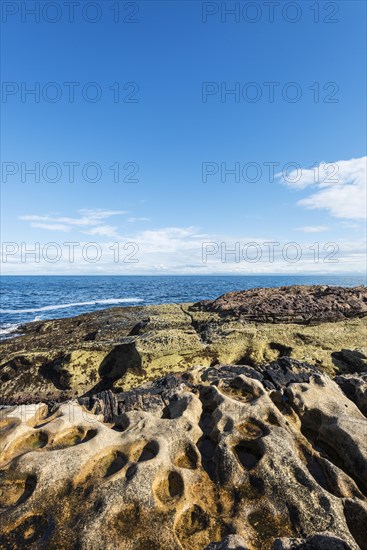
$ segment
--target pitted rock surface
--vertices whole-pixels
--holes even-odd
[[[367,288],[363,286],[351,288],[318,285],[312,286],[304,286],[285,286],[277,288],[261,288],[227,293],[213,301],[202,302],[195,305],[193,309],[197,308],[232,316],[248,321],[279,323],[298,323],[305,324],[330,321],[338,321],[350,318],[367,316]]]
[[[218,550],[231,549],[266,550],[367,550],[367,418],[329,376],[316,372],[315,366],[284,359],[258,369],[245,365],[197,367],[183,374],[177,373],[128,392],[113,394],[110,390],[51,407],[46,405],[26,405],[4,409],[1,414],[0,547],[8,549],[36,548],[149,550]]]

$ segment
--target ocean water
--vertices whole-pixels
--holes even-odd
[[[10,337],[16,328],[23,323],[27,322],[73,316],[105,308],[123,305],[127,306],[198,301],[204,299],[213,299],[226,292],[261,287],[274,287],[298,284],[322,284],[348,286],[366,284],[366,278],[362,276],[5,276],[0,279],[1,286],[0,301],[0,337]]]

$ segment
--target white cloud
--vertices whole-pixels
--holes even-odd
[[[157,253],[178,252],[194,248],[197,244],[202,242],[202,235],[200,235],[195,227],[188,227],[184,228],[174,227],[168,227],[154,230],[145,230],[137,233],[131,236],[131,239],[139,243],[141,247],[149,253]]]
[[[54,263],[46,261],[43,249],[46,243],[40,243],[41,259],[39,263],[34,261],[33,255],[28,255],[26,263],[21,261],[20,244],[15,254],[12,245],[2,251],[8,257],[2,265],[4,274],[28,273],[73,274],[211,274],[219,273],[226,274],[278,274],[347,273],[365,273],[365,264],[366,244],[363,238],[351,240],[344,239],[334,243],[319,240],[319,247],[315,246],[314,240],[299,240],[298,244],[301,250],[301,258],[295,262],[287,261],[284,255],[290,240],[280,240],[275,249],[274,258],[269,261],[269,250],[265,243],[275,241],[275,237],[265,236],[261,238],[221,235],[204,235],[191,227],[185,228],[171,227],[136,233],[121,238],[99,242],[97,246],[101,253],[98,262],[88,261],[86,249],[87,241],[75,243],[74,259],[70,263],[70,248],[67,243],[73,238],[58,239],[61,256],[60,261]],[[262,251],[258,261],[252,262],[243,258],[244,245],[256,242]],[[203,245],[206,241],[216,244],[214,252],[207,255],[206,261],[203,261]],[[237,242],[242,255],[237,259],[233,253]],[[292,259],[294,252],[294,242],[288,252]],[[224,262],[221,252],[221,243],[225,244]],[[34,243],[27,243],[26,249],[34,250]],[[116,246],[119,242],[119,256],[116,261]],[[95,252],[93,246],[89,252],[93,258]],[[253,248],[248,254],[253,258]],[[137,262],[129,261],[135,257]]]
[[[91,235],[105,236],[110,237],[114,237],[118,238],[117,228],[112,226],[106,225],[100,225],[102,226],[97,226],[87,231],[83,231],[83,233]]]
[[[328,263],[324,261],[333,250],[333,244],[319,238],[320,261],[315,262],[315,237],[311,234],[329,230],[326,225],[313,225],[298,227],[299,239],[293,233],[287,238],[282,239],[273,234],[253,235],[205,233],[200,229],[193,226],[138,229],[133,225],[129,225],[129,232],[122,235],[118,227],[103,223],[111,217],[119,215],[122,211],[104,210],[79,211],[80,217],[66,217],[56,213],[43,216],[30,215],[21,217],[33,226],[48,230],[69,233],[67,239],[57,238],[63,253],[61,260],[56,264],[45,262],[35,263],[30,260],[26,265],[19,260],[19,251],[14,254],[10,250],[8,261],[1,266],[6,274],[27,273],[87,273],[150,274],[168,273],[177,274],[213,274],[290,273],[299,274],[327,272],[351,273],[356,272],[363,272],[365,265],[365,241],[361,238],[339,241],[335,245],[337,263]],[[294,263],[288,262],[282,253],[285,243],[296,240],[302,250],[302,259]],[[83,255],[83,248],[87,243],[87,234],[101,249],[101,257],[96,263],[87,261]],[[258,243],[263,252],[258,262],[251,262],[243,258],[243,246],[249,243]],[[75,255],[75,262],[71,263],[67,258],[68,248],[63,241],[76,242]],[[215,252],[207,255],[207,262],[203,261],[203,243],[215,243]],[[267,243],[278,241],[273,261],[270,261]],[[239,245],[242,257],[237,261],[233,252]],[[132,256],[138,258],[138,262],[125,261]],[[119,250],[119,258],[116,262],[116,250]],[[349,223],[349,221],[341,221],[338,225]],[[83,234],[83,243],[77,236]],[[254,250],[250,250],[248,255],[252,257]],[[331,241],[332,237],[328,235],[327,241]],[[30,249],[33,243],[27,243]]]
[[[147,217],[131,217],[126,220],[131,223],[142,221],[142,222],[146,222],[151,221],[151,219]]]
[[[356,222],[344,221],[340,221],[339,223],[341,227],[346,227],[344,228],[355,230],[360,232],[364,230],[364,222]]]
[[[296,229],[299,231],[301,231],[307,233],[318,233],[326,231],[329,229],[327,226],[317,225],[319,226],[303,226]]]
[[[127,211],[117,210],[112,210],[92,209],[82,209],[78,211],[88,220],[89,220],[94,223],[101,220],[106,219],[113,216],[120,215],[124,215],[128,213]]]
[[[287,175],[277,174],[284,184],[295,189],[315,188],[315,192],[308,197],[300,200],[298,204],[309,209],[327,209],[331,215],[338,218],[361,220],[367,218],[366,168],[367,157],[362,157],[345,161],[339,161],[332,163],[321,162],[318,170],[314,168],[290,171]]]
[[[50,231],[54,231],[69,232],[71,228],[70,226],[61,224],[54,224],[40,223],[36,223],[32,222],[30,227],[45,229]]]
[[[53,215],[24,215],[19,217],[19,219],[32,222],[30,226],[50,230],[69,231],[75,227],[82,227],[95,226],[113,216],[128,214],[126,211],[94,209],[82,209],[77,211],[81,216],[77,218]],[[100,233],[96,232],[91,234],[102,234],[107,235],[107,233]],[[102,226],[106,228],[111,226]]]

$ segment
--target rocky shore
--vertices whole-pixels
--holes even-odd
[[[20,404],[37,400],[60,401],[103,390],[126,391],[167,373],[184,371],[192,367],[231,363],[257,366],[287,356],[314,364],[322,371],[331,374],[360,371],[366,369],[367,299],[367,287],[350,288],[319,286],[294,286],[275,289],[257,289],[227,294],[211,302],[140,307],[120,307],[64,319],[31,323],[20,328],[21,336],[0,342],[0,363],[1,399],[3,404]]]
[[[21,328],[21,336],[1,342],[0,380],[3,408],[0,412],[0,549],[32,548],[158,550],[242,550],[349,550],[367,550],[367,289],[317,286],[254,290],[227,294],[211,302],[111,309],[68,319],[32,323]]]

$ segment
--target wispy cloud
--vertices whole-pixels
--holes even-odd
[[[295,239],[294,230],[288,238],[279,238],[275,233],[250,235],[237,232],[229,234],[206,232],[195,226],[180,227],[176,226],[145,228],[129,224],[129,231],[122,232],[117,224],[112,226],[107,222],[110,218],[125,214],[125,211],[109,210],[83,210],[78,212],[80,216],[68,217],[56,213],[45,215],[29,215],[21,217],[33,226],[50,231],[60,231],[68,234],[68,238],[59,238],[59,246],[64,249],[63,241],[76,241],[75,262],[66,261],[63,255],[57,266],[57,272],[90,273],[128,273],[132,274],[165,273],[179,274],[212,273],[244,274],[255,273],[286,273],[291,271],[295,273],[340,272],[352,272],[363,271],[365,263],[365,241],[361,238],[344,240],[333,243],[329,234],[326,244],[319,239],[319,246],[315,248],[313,233],[320,233],[331,229],[326,225],[306,225],[298,227],[299,238]],[[86,243],[86,235],[91,236],[102,252],[100,260],[96,263],[87,263],[83,254],[83,248]],[[283,248],[290,241],[295,241],[302,250],[301,260],[294,263],[286,262]],[[248,244],[258,243],[262,253],[256,262],[247,261],[242,249]],[[4,264],[8,273],[15,273],[18,268],[24,272],[24,265],[16,259],[16,255],[11,255],[8,264]],[[214,244],[215,253],[208,253],[207,261],[203,261],[203,250],[207,243]],[[270,261],[267,244],[276,242],[275,258]],[[28,273],[40,271],[41,264],[27,264]],[[326,263],[334,250],[337,263]],[[234,253],[239,247],[242,252],[238,261]],[[352,222],[343,220],[331,226],[343,225]],[[47,263],[42,264],[45,272],[49,272],[51,268]],[[315,250],[319,251],[320,261],[315,262]],[[129,262],[132,253],[138,262]],[[248,252],[251,258],[254,250]]]
[[[341,240],[336,243],[327,243],[326,248],[321,241],[319,248],[319,259],[315,261],[315,243],[311,240],[299,244],[302,250],[302,258],[294,264],[284,260],[284,251],[285,241],[280,241],[275,251],[274,258],[270,262],[264,243],[273,239],[265,237],[258,241],[263,253],[257,262],[251,262],[241,259],[237,261],[233,253],[236,242],[242,247],[245,243],[256,242],[253,237],[207,235],[205,239],[198,233],[193,232],[191,228],[164,228],[150,233],[149,242],[140,241],[137,234],[120,243],[120,259],[116,261],[116,246],[111,246],[112,241],[102,242],[98,244],[101,254],[97,263],[87,261],[82,251],[87,242],[78,242],[73,255],[73,263],[69,259],[69,248],[64,246],[61,240],[58,244],[62,252],[60,261],[56,264],[45,261],[42,255],[40,263],[30,259],[25,266],[20,254],[11,255],[3,266],[4,274],[24,274],[25,268],[27,273],[106,274],[234,274],[242,275],[251,274],[291,273],[296,274],[328,273],[364,273],[366,247],[364,239]],[[217,251],[203,262],[202,249],[203,241],[217,244]],[[224,261],[220,250],[222,242],[227,248]],[[135,264],[127,260],[133,255],[138,260]],[[34,243],[27,243],[27,249],[34,250]],[[141,232],[140,237],[147,237],[146,232]],[[131,243],[128,247],[124,249],[124,243]],[[328,261],[332,256],[333,262]],[[162,243],[166,243],[162,249]],[[137,245],[131,248],[131,244]]]
[[[209,238],[209,236],[201,234],[197,228],[193,226],[188,227],[170,227],[140,231],[130,236],[132,239],[141,244],[139,244],[145,252],[150,254],[154,253],[157,254],[176,253],[181,254],[186,250],[191,250],[201,246],[201,244],[204,240]]]
[[[348,219],[366,219],[367,215],[366,204],[367,200],[366,183],[366,172],[367,156],[343,161],[329,163],[321,162],[319,169],[302,169],[302,172],[295,170],[289,173],[285,179],[281,173],[276,176],[288,186],[299,190],[311,187],[316,188],[315,192],[308,197],[299,200],[298,204],[309,209],[326,209],[333,217]]]
[[[18,218],[22,220],[31,222],[32,227],[55,231],[59,231],[68,232],[72,229],[77,227],[81,228],[97,226],[106,220],[113,216],[125,215],[129,212],[118,210],[107,210],[97,209],[93,210],[89,209],[82,209],[77,211],[81,216],[76,218],[54,215],[23,215]],[[90,234],[112,236],[112,230],[111,226],[106,225],[102,225],[97,227],[95,233],[87,232]],[[108,228],[109,234],[105,232],[108,230],[105,228]]]
[[[31,223],[32,228],[33,227],[43,229],[50,231],[70,232],[71,228],[71,226],[70,225],[60,224],[59,223],[55,224],[42,223],[36,222],[38,223],[35,222]]]
[[[305,233],[318,233],[323,232],[329,230],[328,226],[318,225],[316,226],[304,226],[296,228],[297,231],[301,231]]]
[[[62,254],[57,264],[51,264],[41,258],[41,262],[28,261],[26,267],[28,273],[73,273],[96,274],[100,273],[137,274],[213,274],[217,273],[242,275],[254,273],[290,273],[299,274],[329,272],[350,273],[363,272],[365,267],[366,244],[364,238],[338,240],[338,242],[322,242],[315,248],[314,238],[303,237],[296,243],[280,239],[275,248],[274,258],[270,259],[268,244],[277,240],[274,235],[264,235],[260,237],[240,235],[206,234],[194,227],[170,227],[134,232],[122,238],[109,235],[114,232],[115,228],[101,225],[89,229],[101,233],[104,238],[97,245],[101,253],[97,263],[87,261],[83,252],[86,242],[77,242],[75,249],[75,260],[70,263],[69,249],[61,238],[57,243]],[[24,273],[25,264],[21,262],[21,253],[11,254],[3,265],[4,273],[9,274]],[[300,260],[294,263],[285,260],[284,251],[289,244],[298,246],[301,253]],[[262,252],[256,262],[246,260],[242,250],[249,244],[252,248],[248,256],[253,257],[254,242],[258,244]],[[213,245],[203,261],[203,248],[207,249],[206,244]],[[27,243],[27,249],[34,249],[34,243]],[[116,249],[120,251],[116,260]],[[239,254],[233,254],[238,248]],[[74,240],[68,236],[67,241]],[[135,258],[134,262],[130,261],[131,257]],[[289,254],[293,255],[294,249]]]
[[[147,222],[151,221],[151,218],[145,217],[130,217],[126,220],[130,223],[141,222]]]
[[[91,235],[105,236],[108,237],[114,237],[118,238],[119,236],[118,235],[117,228],[112,226],[106,225],[100,225],[102,226],[97,226],[87,231],[83,231],[83,233]]]

